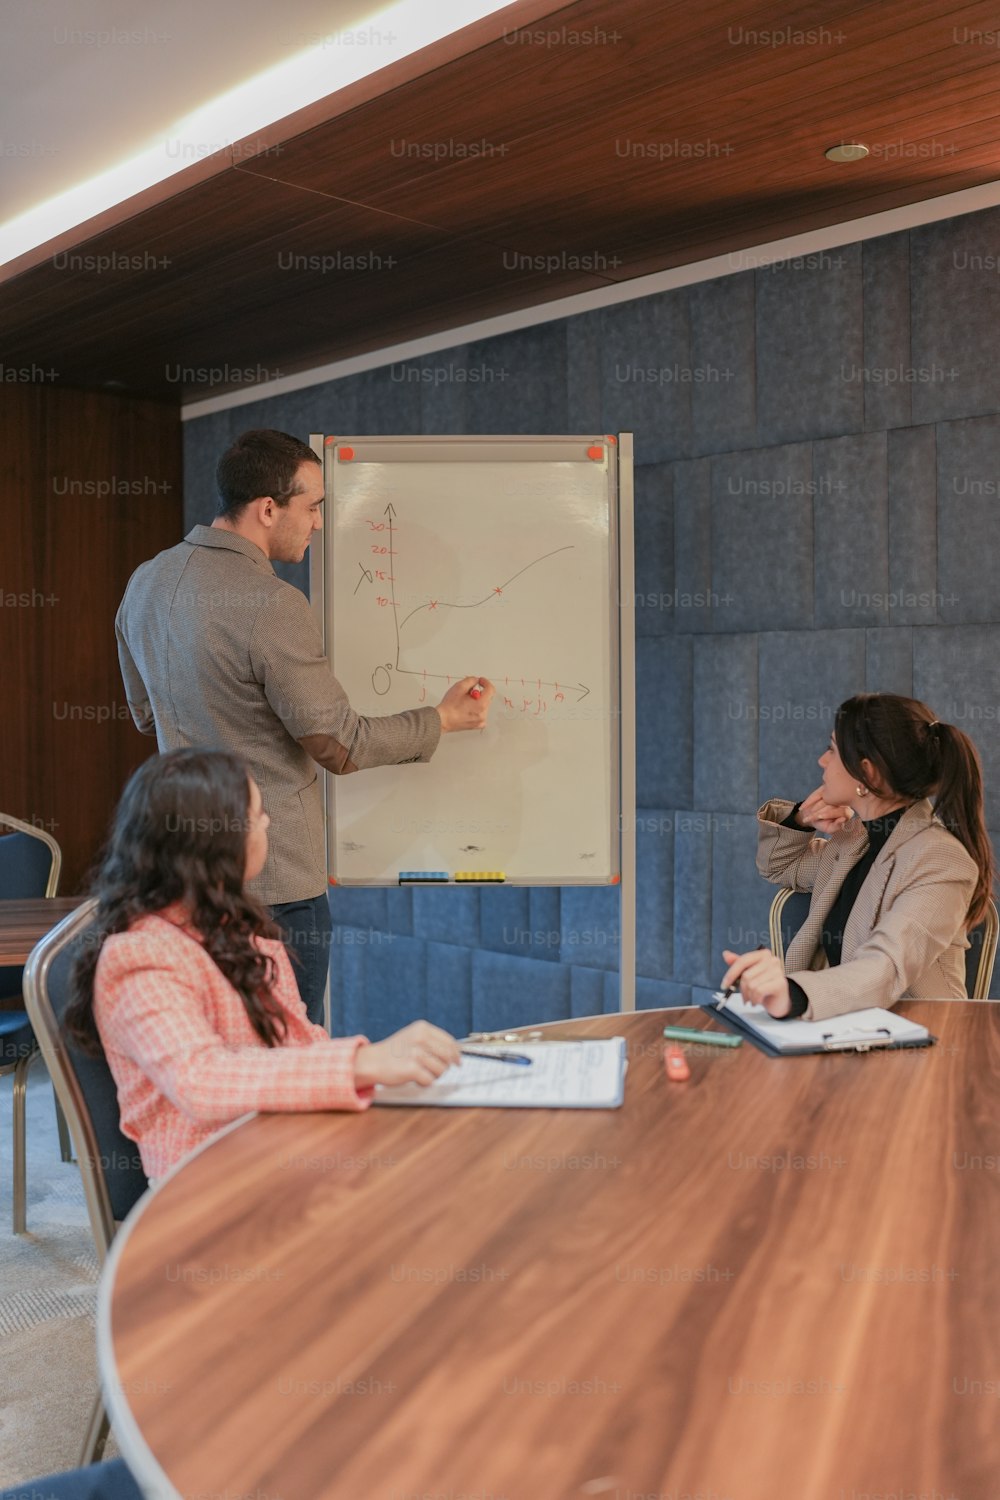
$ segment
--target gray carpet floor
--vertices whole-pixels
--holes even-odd
[[[29,1078],[27,1109],[28,1234],[16,1237],[12,1231],[11,1170],[12,1078],[0,1079],[0,1417],[0,1489],[30,1479],[76,1467],[97,1386],[95,1320],[98,1266],[77,1165],[61,1162],[51,1086],[42,1062],[34,1063]],[[115,1455],[113,1434],[105,1456]]]

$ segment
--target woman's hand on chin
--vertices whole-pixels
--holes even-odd
[[[811,827],[824,834],[832,834],[844,826],[854,814],[851,806],[832,804],[826,801],[822,785],[801,802],[796,816],[798,822]]]

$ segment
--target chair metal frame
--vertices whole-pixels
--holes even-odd
[[[1000,929],[1000,916],[995,900],[991,897],[988,902],[987,910],[983,923],[983,940],[976,977],[970,999],[983,1000],[988,999],[996,956]]]
[[[36,1046],[11,1064],[0,1064],[0,1077],[13,1073],[12,1183],[13,1205],[13,1233],[20,1234],[26,1233],[26,1091],[28,1070],[40,1054]],[[53,836],[46,831],[5,813],[0,813],[0,827],[38,839],[47,846],[50,853],[50,867],[44,894],[46,900],[57,894],[62,861],[61,848]],[[56,1095],[56,1115],[61,1157],[65,1163],[73,1160],[66,1123]]]
[[[48,846],[52,857],[49,876],[44,894],[45,898],[54,897],[57,893],[62,861],[61,848],[53,836],[46,831],[0,811],[0,825],[14,832],[20,832],[40,840]]]
[[[117,1228],[101,1163],[101,1154],[91,1117],[48,994],[48,975],[53,959],[89,925],[98,903],[92,898],[60,921],[33,949],[25,969],[24,992],[26,1006],[42,1056],[46,1063],[75,1148],[99,1264],[104,1265]],[[89,1419],[80,1460],[82,1467],[101,1459],[110,1426],[99,1390]]]
[[[991,896],[983,923],[983,941],[975,980],[968,998],[975,1000],[988,1000],[1000,933],[1000,914],[996,903]],[[788,898],[796,893],[792,887],[783,887],[778,890],[771,903],[769,918],[769,933],[772,952],[783,961],[784,951],[781,929],[781,915]]]

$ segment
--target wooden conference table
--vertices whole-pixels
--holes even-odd
[[[620,1111],[374,1110],[362,1115],[257,1116],[218,1138],[146,1198],[117,1240],[102,1285],[99,1343],[102,1375],[122,1453],[149,1494],[295,1500],[562,1500],[585,1495],[622,1500],[850,1500],[879,1493],[992,1500],[1000,1493],[997,1331],[1000,1324],[1000,1005],[927,1001],[898,1007],[940,1037],[933,1049],[771,1060],[752,1048],[689,1047],[690,1080],[667,1082],[661,1062],[663,1021],[706,1024],[700,1012],[651,1012],[564,1022],[550,1030],[570,1036],[626,1034],[631,1062]]]
[[[34,947],[59,921],[83,902],[84,896],[44,897],[0,901],[0,967],[24,965]],[[22,1009],[21,997],[13,997],[6,1003],[0,999],[0,1009]]]

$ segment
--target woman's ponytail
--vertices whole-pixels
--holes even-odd
[[[928,733],[936,738],[939,754],[940,777],[935,798],[935,811],[938,818],[963,844],[978,865],[979,877],[971,900],[967,923],[968,929],[979,924],[985,917],[994,882],[994,866],[992,846],[985,824],[982,769],[979,755],[971,739],[953,724],[936,723],[928,727]]]

